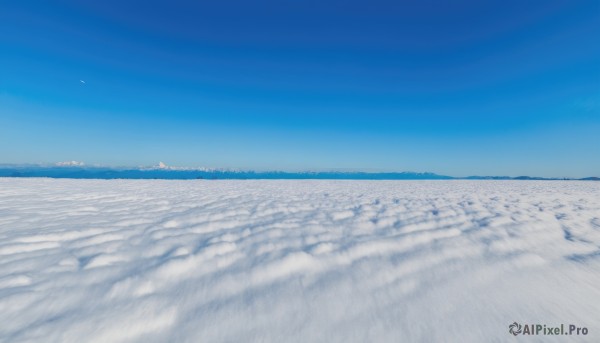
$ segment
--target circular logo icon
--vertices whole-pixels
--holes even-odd
[[[509,332],[515,336],[516,336],[521,333],[522,330],[522,326],[516,322],[513,322],[513,323],[509,325]]]

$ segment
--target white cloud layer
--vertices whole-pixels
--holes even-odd
[[[289,341],[306,342],[454,342],[513,341],[507,326],[514,321],[554,325],[566,322],[589,328],[585,341],[599,341],[600,268],[600,183],[545,181],[185,181],[15,179],[0,179],[0,341],[91,342],[274,342]]]

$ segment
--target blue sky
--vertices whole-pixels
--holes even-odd
[[[163,161],[171,165],[290,170],[428,171],[458,176],[477,175],[600,176],[600,1],[186,1],[28,1],[0,1],[0,163],[32,163],[77,160],[106,165],[151,165]]]

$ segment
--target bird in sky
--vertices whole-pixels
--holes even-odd
[[[81,83],[84,84],[85,84],[85,81],[84,80],[80,80]]]

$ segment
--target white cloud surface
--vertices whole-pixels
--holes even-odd
[[[553,325],[563,323],[586,326],[590,333],[580,341],[599,341],[600,273],[600,182],[522,181],[214,181],[0,179],[0,341],[91,342],[230,342],[234,341],[291,342],[385,342],[436,341],[453,342],[514,341],[507,328],[514,321]]]

